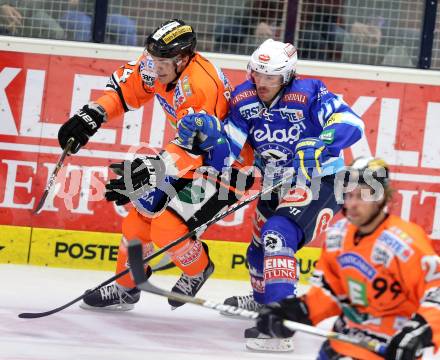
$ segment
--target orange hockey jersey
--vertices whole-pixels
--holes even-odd
[[[337,331],[343,331],[353,336],[364,337],[366,341],[373,339],[384,343],[388,342],[391,336],[400,329],[411,316],[416,312],[423,316],[432,328],[434,343],[436,347],[440,344],[440,257],[436,254],[426,233],[416,224],[407,222],[394,215],[389,215],[387,219],[371,234],[356,239],[356,227],[343,218],[327,231],[325,244],[312,279],[312,287],[304,298],[309,309],[312,323],[316,324],[322,320],[335,315],[341,316],[337,321],[341,328]],[[381,357],[352,345],[331,340],[331,345],[337,352],[360,359],[381,359]]]
[[[189,112],[198,112],[202,110],[221,119],[225,117],[228,111],[228,102],[232,88],[221,70],[216,67],[198,53],[194,55],[187,66],[180,75],[175,86],[170,88],[156,80],[152,60],[148,54],[144,53],[137,61],[130,62],[115,71],[108,82],[105,95],[98,99],[97,103],[104,107],[110,119],[127,111],[139,108],[155,95],[163,108],[169,121],[175,127],[179,119]]]
[[[96,101],[105,109],[109,120],[127,111],[137,109],[156,96],[172,126],[176,128],[178,120],[187,114],[203,111],[223,120],[228,111],[228,102],[232,88],[222,71],[216,67],[204,57],[197,53],[192,57],[189,63],[180,75],[174,87],[168,87],[156,80],[151,57],[146,52],[135,61],[130,62],[116,70],[112,75],[106,87],[105,94]],[[202,165],[202,156],[192,156],[174,144],[168,144],[165,149],[170,153],[179,155],[178,169],[188,168],[188,166],[195,168]],[[249,148],[244,156],[247,160],[247,166],[250,162]]]

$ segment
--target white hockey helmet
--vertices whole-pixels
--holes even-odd
[[[251,72],[253,71],[269,75],[281,75],[283,79],[283,83],[288,83],[296,72],[297,56],[297,50],[291,43],[285,43],[271,39],[267,39],[255,50],[251,56],[247,69],[248,73],[248,78],[251,79]]]

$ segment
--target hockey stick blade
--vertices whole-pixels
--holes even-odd
[[[275,190],[292,181],[294,174],[289,174],[276,183],[267,187],[259,192],[249,196],[245,199],[234,204],[222,212],[217,214],[213,218],[172,242],[143,259],[143,263],[146,263],[187,239],[197,235],[198,233],[206,230],[206,228],[255,200],[256,199]],[[51,310],[43,312],[31,313],[22,313],[17,316],[20,318],[31,319],[43,317],[51,315],[63,310],[83,299],[86,295],[86,292],[80,296],[61,306]],[[90,290],[95,291],[107,285],[121,277],[129,273],[130,269],[125,269],[125,270],[113,276]]]
[[[185,295],[159,288],[150,283],[145,276],[142,259],[142,245],[140,241],[136,240],[130,242],[128,246],[128,254],[131,271],[136,284],[139,289],[143,291],[161,296],[166,298],[185,303],[190,303],[214,310],[219,311],[238,316],[245,319],[255,320],[259,316],[258,312],[246,310],[236,307]],[[288,320],[284,320],[283,325],[293,331],[299,331],[313,335],[348,343],[364,348],[380,355],[384,355],[386,350],[385,346],[375,341],[365,341],[339,333],[316,328],[312,326]]]
[[[85,297],[86,293],[85,293],[65,304],[61,306],[48,311],[35,313],[21,313],[17,316],[20,318],[27,319],[32,319],[39,318],[51,315],[61,311],[67,308],[80,301]],[[90,291],[95,291],[100,288],[109,284],[118,278],[128,273],[130,269],[127,269],[122,272],[115,275],[104,282],[95,287]],[[155,272],[165,270],[174,266],[174,264],[166,264],[156,268],[152,266],[152,271]],[[155,257],[153,256],[149,257],[147,261]]]
[[[213,302],[177,293],[164,290],[153,285],[146,279],[142,259],[142,243],[138,240],[134,240],[129,243],[128,248],[128,255],[131,272],[134,280],[138,288],[144,291],[185,303],[191,303],[224,312],[226,312],[231,315],[239,315],[244,318],[254,320],[259,316],[257,312],[250,311],[236,307]]]
[[[56,180],[59,171],[63,165],[63,163],[66,157],[69,153],[73,144],[74,140],[74,138],[69,138],[65,147],[59,159],[56,164],[55,168],[52,173],[47,183],[44,191],[37,206],[32,212],[35,215],[39,214],[45,203],[45,202],[50,190],[53,186]]]

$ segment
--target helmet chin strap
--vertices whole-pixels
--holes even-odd
[[[179,73],[178,68],[182,63],[183,61],[182,57],[179,58],[179,60],[175,61],[175,70],[176,76],[170,83],[173,87],[177,81],[184,70],[189,63],[193,56],[194,55],[189,55],[188,61],[184,68]]]
[[[179,67],[182,61],[183,60],[179,60],[178,63],[176,61],[175,66],[175,71],[176,75],[175,78],[166,85],[166,91],[171,91],[169,90],[173,89],[177,82],[180,76],[183,71],[183,70],[180,72],[178,72],[178,65]]]

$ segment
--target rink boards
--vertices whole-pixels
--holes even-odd
[[[77,155],[70,157],[60,177],[61,183],[49,196],[45,207],[39,216],[32,215],[31,211],[36,205],[60,153],[56,137],[60,125],[83,104],[100,96],[110,74],[125,61],[136,59],[143,49],[92,44],[0,37],[0,263],[32,264],[46,266],[113,270],[120,236],[120,223],[127,209],[117,208],[103,200],[104,185],[109,178],[108,165],[134,155],[141,150],[133,145],[141,142],[155,148],[162,148],[175,132],[167,122],[158,103],[153,102],[106,125]],[[343,95],[344,99],[366,122],[366,136],[345,153],[348,160],[361,155],[381,156],[390,163],[395,194],[391,211],[423,226],[440,251],[440,142],[437,138],[440,131],[440,72],[299,61],[298,73],[306,77],[320,77],[331,91]],[[245,250],[251,234],[251,218],[255,203],[209,228],[202,238],[208,239],[216,265],[216,276],[220,278],[244,279],[248,276],[244,262]],[[245,78],[246,57],[220,54],[205,54],[221,68],[235,86]],[[319,255],[320,237],[299,255],[301,273],[306,277]]]
[[[118,248],[121,236],[120,234],[111,233],[76,231],[8,226],[0,226],[0,244],[7,244],[0,253],[0,263],[23,264],[80,269],[105,270],[111,271],[115,269]],[[209,244],[210,255],[215,265],[215,272],[213,277],[221,279],[240,280],[247,280],[249,276],[245,261],[247,244],[242,242],[204,240]],[[306,282],[320,254],[320,249],[316,247],[308,247],[302,249],[298,254],[298,267],[301,282]],[[168,270],[163,270],[160,274],[178,274],[179,270],[173,268]],[[152,265],[158,265],[158,260],[153,260]]]

